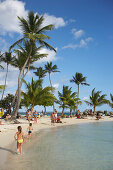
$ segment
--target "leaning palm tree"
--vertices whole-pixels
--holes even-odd
[[[10,63],[11,65],[12,60],[13,62],[14,56],[13,58],[11,52],[5,52],[3,56],[2,55],[2,60],[5,64],[6,62],[7,68],[6,73],[4,86],[1,100],[3,99],[4,93],[5,91],[7,78],[8,74],[8,68]]]
[[[73,78],[69,81],[76,84],[77,84],[78,88],[78,99],[79,97],[79,86],[81,85],[85,85],[89,86],[88,82],[87,84],[86,81],[86,77],[83,77],[82,73],[80,73],[76,72],[75,76],[73,76]]]
[[[96,93],[95,89],[95,87],[92,91],[91,95],[89,99],[89,101],[85,101],[88,105],[93,106],[94,110],[94,114],[95,114],[95,110],[97,106],[100,106],[104,104],[109,104],[109,100],[108,100],[104,97],[106,97],[106,94],[100,95],[101,91],[97,91]]]
[[[38,75],[39,79],[39,80],[45,77],[45,69],[44,71],[42,67],[37,68],[37,70],[38,71],[34,72],[37,77]]]
[[[16,50],[14,50],[16,57],[15,57],[13,62],[12,63],[13,66],[19,69],[19,71],[20,73],[26,60],[29,52],[30,45],[29,41],[25,41],[24,43],[24,47],[22,48],[21,46],[20,49]],[[45,57],[46,56],[48,55],[46,54],[40,54],[39,51],[40,50],[42,46],[41,46],[37,48],[35,44],[33,44],[32,49],[31,57],[33,58],[30,58],[26,66],[22,77],[20,78],[23,80],[27,74],[29,70],[33,70],[36,69],[33,65],[33,63],[41,58]],[[12,107],[15,102],[17,95],[18,90],[17,90],[11,106]],[[20,86],[22,86],[23,81],[22,80]],[[16,106],[15,109],[17,109]],[[18,106],[19,108],[19,105]]]
[[[53,29],[53,25],[48,25],[44,27],[42,27],[42,25],[44,21],[44,16],[40,16],[37,14],[32,13],[34,12],[29,12],[27,20],[26,20],[23,18],[18,17],[19,21],[20,21],[20,25],[22,29],[23,34],[23,38],[22,38],[14,43],[10,48],[11,49],[15,46],[17,45],[18,46],[27,40],[29,41],[30,45],[29,52],[26,58],[26,60],[24,64],[24,66],[23,66],[18,78],[18,92],[17,109],[15,111],[15,116],[17,113],[19,108],[20,100],[21,90],[21,86],[23,78],[20,77],[23,77],[24,71],[26,67],[29,62],[29,60],[33,57],[31,56],[32,52],[33,46],[35,43],[35,46],[37,41],[39,45],[41,45],[45,46],[50,49],[55,51],[56,53],[56,50],[44,40],[46,39],[50,39],[50,37],[45,34],[48,31]]]

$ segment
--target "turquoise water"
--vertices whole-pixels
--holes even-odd
[[[13,155],[10,154],[8,161],[7,167],[4,168],[7,169],[15,169],[16,166],[16,170],[20,169],[29,170],[29,169],[36,170],[113,170],[113,123],[111,122],[106,122],[104,123],[96,123],[82,124],[51,129],[46,132],[42,132],[41,135],[39,134],[36,135],[36,140],[31,140],[30,143],[26,143],[24,146],[24,154],[21,158],[21,156]]]

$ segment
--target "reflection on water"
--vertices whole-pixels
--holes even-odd
[[[15,169],[18,170],[54,170],[113,170],[113,123],[111,122],[107,122],[105,123],[93,123],[80,125],[76,125],[57,128],[54,128],[45,132],[41,132],[41,134],[37,134],[34,141],[34,136],[31,142],[29,144],[28,140],[24,145],[24,152],[23,156],[11,154],[10,152],[8,159],[7,166],[5,166],[5,170]]]

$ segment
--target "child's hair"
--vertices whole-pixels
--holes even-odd
[[[22,130],[22,127],[20,126],[18,126],[18,130],[21,134]]]
[[[29,126],[32,126],[32,123],[29,123]]]

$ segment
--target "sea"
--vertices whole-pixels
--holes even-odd
[[[95,123],[88,123],[73,125],[65,126],[56,128],[52,127],[52,128],[47,130],[43,130],[37,133],[33,134],[32,138],[30,141],[26,141],[23,146],[23,154],[22,156],[15,154],[14,149],[15,151],[16,147],[15,145],[15,149],[13,145],[12,150],[14,152],[9,152],[8,158],[5,164],[5,170],[113,170],[113,122],[99,122]]]

